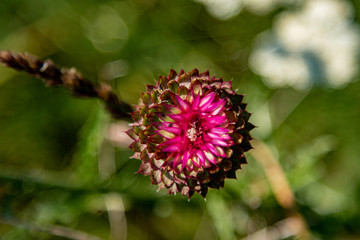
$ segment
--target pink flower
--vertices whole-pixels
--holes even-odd
[[[174,70],[170,71],[169,77],[160,76],[156,86],[148,85],[147,92],[142,94],[142,104],[138,105],[132,116],[135,121],[127,134],[135,140],[129,147],[136,152],[133,157],[142,160],[138,173],[150,176],[153,184],[157,184],[160,188],[167,188],[170,194],[180,192],[190,198],[195,191],[206,197],[208,187],[216,188],[223,187],[225,178],[235,178],[235,172],[242,163],[246,163],[244,152],[251,149],[249,132],[254,126],[248,122],[250,115],[245,109],[246,104],[242,103],[243,96],[237,94],[233,91],[231,82],[225,82],[220,78],[210,77],[208,72],[200,73],[195,69],[187,74],[182,70],[178,75]]]

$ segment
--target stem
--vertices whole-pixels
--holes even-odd
[[[267,179],[273,191],[275,197],[277,201],[283,208],[288,210],[293,219],[296,219],[297,232],[297,236],[301,239],[312,239],[309,231],[308,230],[308,226],[304,218],[296,209],[296,205],[294,193],[292,191],[283,169],[270,148],[266,143],[259,141],[254,140],[251,144],[255,147],[250,153],[261,165],[265,173]]]
[[[131,118],[129,113],[133,111],[132,107],[118,98],[117,94],[113,92],[111,86],[105,83],[95,84],[85,78],[74,68],[69,69],[56,67],[54,63],[49,59],[44,61],[33,55],[27,54],[28,53],[19,54],[9,51],[0,51],[0,62],[6,66],[14,69],[18,71],[24,71],[31,75],[41,78],[47,86],[63,86],[76,96],[85,97],[92,97],[101,99],[104,103],[108,111],[112,114],[113,118],[118,119],[130,120]]]

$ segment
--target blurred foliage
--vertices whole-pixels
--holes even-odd
[[[253,135],[267,144],[282,167],[296,198],[298,213],[303,216],[313,237],[317,239],[360,239],[360,167],[359,161],[360,127],[360,83],[355,81],[342,89],[326,89],[319,86],[305,91],[298,91],[288,88],[270,89],[248,68],[248,59],[254,48],[254,40],[261,32],[272,28],[272,24],[279,14],[296,6],[282,6],[264,14],[256,14],[245,9],[227,20],[218,19],[206,11],[206,7],[198,1],[182,0],[125,0],[121,1],[67,0],[48,1],[42,0],[4,0],[0,9],[0,48],[21,52],[26,51],[44,58],[51,58],[59,65],[78,68],[84,75],[95,81],[109,81],[124,100],[136,104],[141,92],[160,75],[166,75],[170,69],[190,71],[194,68],[231,80],[238,92],[244,94],[250,112],[254,112],[253,121],[258,127]],[[189,201],[181,196],[168,196],[166,191],[157,192],[147,177],[135,174],[140,162],[129,158],[133,154],[126,147],[126,140],[115,141],[108,136],[110,127],[121,123],[115,123],[96,100],[75,98],[60,88],[46,88],[39,80],[0,66],[0,239],[65,239],[75,233],[88,234],[86,238],[71,238],[76,239],[148,239],[266,239],[266,234],[277,228],[278,233],[267,239],[293,238],[281,232],[281,224],[290,217],[289,211],[281,206],[274,195],[265,168],[248,153],[249,164],[237,173],[238,180],[227,180],[223,191],[210,190],[206,201],[196,195]],[[360,20],[360,6],[358,1],[353,0],[354,20]]]

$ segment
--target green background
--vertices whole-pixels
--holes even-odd
[[[360,239],[360,123],[360,82],[355,81],[342,89],[330,89],[319,87],[303,92],[287,88],[277,90],[268,88],[248,67],[248,58],[254,47],[254,40],[259,33],[272,28],[273,19],[285,8],[279,8],[260,16],[244,10],[233,18],[223,21],[210,16],[203,5],[189,0],[130,0],[126,1],[64,0],[6,0],[1,2],[0,15],[0,48],[32,53],[43,58],[50,58],[60,66],[75,67],[93,81],[108,81],[123,100],[136,105],[146,84],[152,84],[159,75],[167,75],[170,69],[191,71],[194,67],[231,81],[240,94],[244,94],[250,112],[261,115],[260,110],[266,103],[274,126],[266,135],[259,124],[254,132],[255,137],[266,142],[281,165],[296,199],[296,210],[306,221],[310,232],[315,239]],[[148,177],[136,174],[140,161],[129,158],[133,154],[126,147],[126,140],[113,141],[108,131],[124,131],[126,124],[113,121],[98,100],[76,98],[62,88],[46,88],[40,80],[1,66],[0,71],[0,233],[1,239],[68,239],[57,235],[55,230],[68,231],[72,239],[89,239],[89,235],[102,239],[130,239],[241,239],[263,230],[280,229],[281,221],[289,219],[289,212],[278,204],[270,185],[266,170],[251,154],[247,154],[248,164],[237,172],[238,180],[227,180],[223,190],[210,189],[206,201],[197,194],[190,201],[180,195],[169,196],[165,190],[157,192]],[[355,22],[360,18],[360,3],[354,0]],[[71,235],[80,232],[90,234],[84,238]],[[287,239],[294,238],[286,235],[280,235]]]

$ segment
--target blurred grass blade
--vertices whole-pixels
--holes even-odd
[[[236,239],[235,233],[235,229],[233,223],[232,215],[230,210],[227,205],[226,201],[224,199],[218,192],[212,192],[212,196],[208,197],[207,204],[208,211],[213,221],[213,223],[218,233],[219,237],[219,239],[224,240],[232,240]]]
[[[77,149],[74,155],[74,164],[75,174],[77,179],[85,184],[92,184],[96,183],[99,178],[98,167],[98,161],[101,144],[105,137],[106,132],[106,128],[110,120],[109,116],[101,106],[98,103],[93,109],[88,119],[85,123],[78,135],[78,144]]]
[[[78,240],[102,240],[99,237],[91,235],[87,233],[76,230],[70,228],[57,225],[52,225],[42,226],[36,225],[32,223],[23,221],[18,219],[13,219],[0,217],[0,223],[13,226],[18,228],[22,228],[26,229],[30,231],[34,231],[43,232],[54,236],[63,237],[67,239]]]

